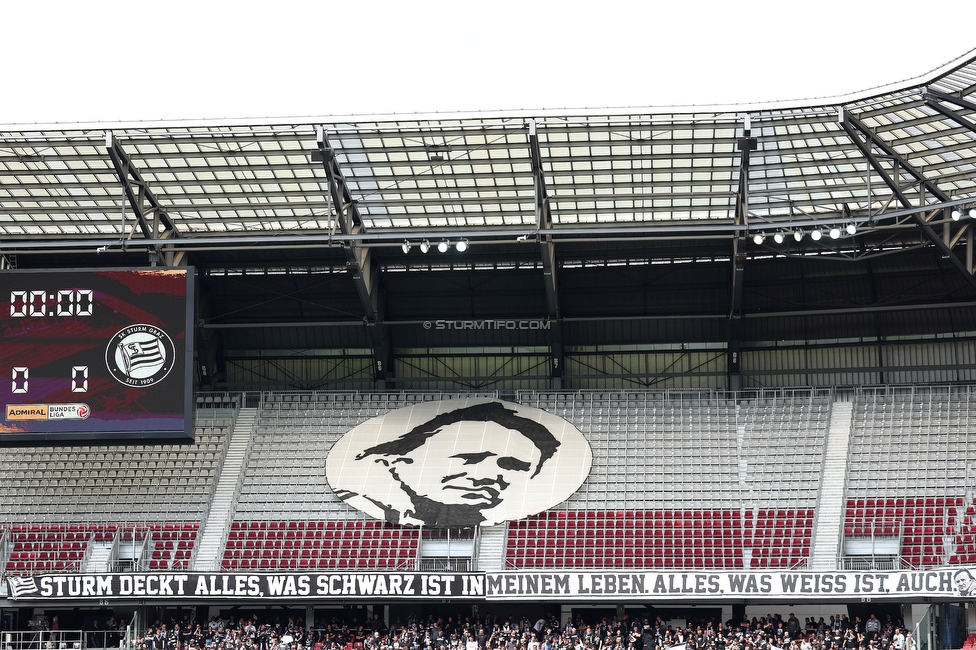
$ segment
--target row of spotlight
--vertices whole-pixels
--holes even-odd
[[[839,239],[845,231],[849,235],[857,234],[857,223],[851,222],[842,227],[837,225],[831,226],[825,233],[832,239]],[[786,231],[779,231],[773,234],[772,238],[776,244],[781,244],[785,241],[786,237],[791,235],[795,241],[800,242],[806,234],[801,229]],[[967,209],[954,208],[950,213],[952,221],[959,221],[964,215],[976,221],[976,207]],[[756,245],[761,245],[768,238],[765,232],[754,233],[752,239]],[[814,229],[809,233],[812,241],[819,241],[824,236],[825,231],[818,229]]]
[[[777,231],[771,237],[776,244],[782,244],[790,234],[795,241],[800,242],[806,234],[802,229],[795,229],[788,231]],[[831,239],[839,239],[843,233],[854,235],[857,231],[857,224],[852,222],[843,227],[835,225],[828,229],[826,233]],[[958,221],[966,214],[976,221],[976,208],[970,208],[967,214],[958,209],[951,210],[951,217],[954,221]],[[445,253],[451,248],[451,242],[447,240],[442,240],[435,245],[439,253]],[[820,229],[812,229],[809,234],[812,241],[820,241],[824,235],[825,231]],[[467,240],[459,239],[453,245],[458,252],[465,252],[469,245]],[[764,243],[767,238],[765,231],[754,234],[752,239],[757,246]],[[425,238],[419,244],[420,251],[427,254],[433,245]],[[406,240],[401,244],[401,249],[404,254],[408,254],[413,245],[410,241]]]
[[[777,244],[782,244],[787,236],[791,236],[795,241],[800,242],[806,234],[801,228],[789,231],[779,231],[773,234],[772,239]],[[857,231],[857,225],[852,222],[843,227],[834,225],[826,233],[832,239],[838,239],[845,232],[849,235],[854,235]],[[765,232],[760,232],[754,234],[752,239],[756,245],[761,245],[766,240],[767,236]],[[814,241],[819,241],[824,236],[825,232],[819,229],[814,229],[809,232],[810,238]]]
[[[442,240],[435,245],[436,249],[441,253],[446,253],[450,248],[452,244],[447,240]],[[465,239],[459,239],[453,245],[458,252],[465,252],[468,248],[468,241]],[[419,244],[419,248],[422,253],[428,253],[432,246],[428,240],[424,239]],[[404,254],[408,254],[414,244],[406,240],[401,244],[401,249]]]

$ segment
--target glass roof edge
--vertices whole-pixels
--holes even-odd
[[[745,113],[753,111],[824,107],[862,101],[887,93],[898,92],[932,83],[952,73],[976,60],[976,47],[956,59],[917,77],[831,97],[782,100],[748,103],[629,107],[491,110],[491,111],[434,112],[274,117],[206,118],[193,119],[67,122],[42,123],[0,124],[0,141],[7,133],[21,138],[23,133],[114,130],[162,130],[173,128],[275,127],[316,125],[333,126],[386,123],[415,123],[421,121],[476,120],[512,120],[537,118],[622,117],[638,115],[690,115],[724,113]]]

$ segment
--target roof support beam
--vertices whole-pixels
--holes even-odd
[[[563,350],[561,326],[561,317],[558,287],[557,265],[555,255],[555,244],[551,236],[552,222],[550,199],[547,191],[542,164],[542,158],[535,120],[529,120],[529,138],[534,188],[536,225],[538,229],[547,305],[547,312],[550,323],[549,335],[550,341],[550,374],[554,388],[562,388],[559,384],[563,365]]]
[[[730,318],[738,318],[741,314],[742,285],[746,258],[744,247],[747,234],[748,219],[750,152],[756,150],[758,146],[756,138],[750,136],[751,130],[747,125],[743,132],[743,137],[739,138],[737,144],[740,154],[738,191],[736,197],[734,220],[736,230],[733,235],[732,273],[731,284]]]
[[[114,137],[113,131],[109,130],[106,134],[105,145],[118,177],[122,184],[126,198],[136,218],[138,225],[145,239],[162,239],[168,237],[179,237],[179,234],[164,207],[152,193],[139,171]],[[160,224],[162,224],[163,231],[160,235]],[[151,215],[152,223],[148,220]]]
[[[746,263],[745,240],[747,234],[744,226],[748,226],[748,205],[750,152],[758,148],[757,138],[752,137],[748,117],[742,137],[738,139],[737,144],[740,154],[738,191],[736,198],[734,221],[737,228],[732,238],[731,275],[731,286],[727,362],[728,389],[737,390],[741,389],[740,338],[740,325],[745,263]]]
[[[347,239],[344,246],[347,258],[346,265],[356,287],[364,313],[364,323],[374,356],[374,377],[379,382],[385,381],[386,373],[391,370],[387,352],[391,349],[386,340],[387,329],[382,325],[382,310],[383,302],[379,285],[380,268],[372,255],[370,246],[357,239]],[[356,201],[352,197],[333,148],[330,143],[324,127],[319,125],[316,129],[317,150],[312,158],[321,162],[328,180],[330,196],[340,232],[346,236],[366,233]]]
[[[942,202],[949,202],[951,198],[900,155],[887,143],[879,139],[856,118],[844,111],[839,121],[848,136],[869,162],[904,208],[913,208],[911,202],[894,177],[890,174],[872,148],[877,148],[887,157],[892,159],[907,173],[919,182],[924,190],[930,193]],[[930,223],[931,218],[942,210],[933,210],[928,217],[917,211],[911,213],[911,218],[922,233],[942,254],[972,287],[976,291],[976,277],[973,273],[973,267],[955,253],[949,243],[949,238],[941,236]]]
[[[939,102],[947,102],[976,112],[976,104],[967,100],[935,90],[926,88],[923,94],[923,98],[927,105],[936,110],[941,114],[973,132],[976,133],[976,124],[956,111],[949,108]],[[961,225],[951,239],[947,238],[949,247],[954,247],[965,235],[967,243],[966,253],[967,259],[965,264],[967,268],[974,269],[972,259],[973,255],[972,246],[972,222],[968,221]]]
[[[961,115],[957,112],[943,105],[941,102],[946,102],[954,104],[961,107],[976,111],[976,104],[967,100],[932,89],[926,88],[923,93],[923,99],[926,104],[948,118],[976,133],[976,123]]]

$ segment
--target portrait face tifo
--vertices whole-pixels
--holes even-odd
[[[576,491],[589,473],[593,456],[588,443],[578,429],[562,418],[542,410],[497,400],[465,399],[427,402],[389,412],[358,425],[342,437],[330,450],[326,461],[326,477],[337,496],[351,506],[377,518],[395,523],[434,526],[491,525],[541,512],[564,501]]]

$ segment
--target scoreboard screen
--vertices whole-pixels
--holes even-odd
[[[0,426],[0,445],[162,440],[190,442],[193,436],[192,399],[193,269],[182,268],[151,268],[147,269],[63,270],[0,270],[0,403],[4,407]]]

